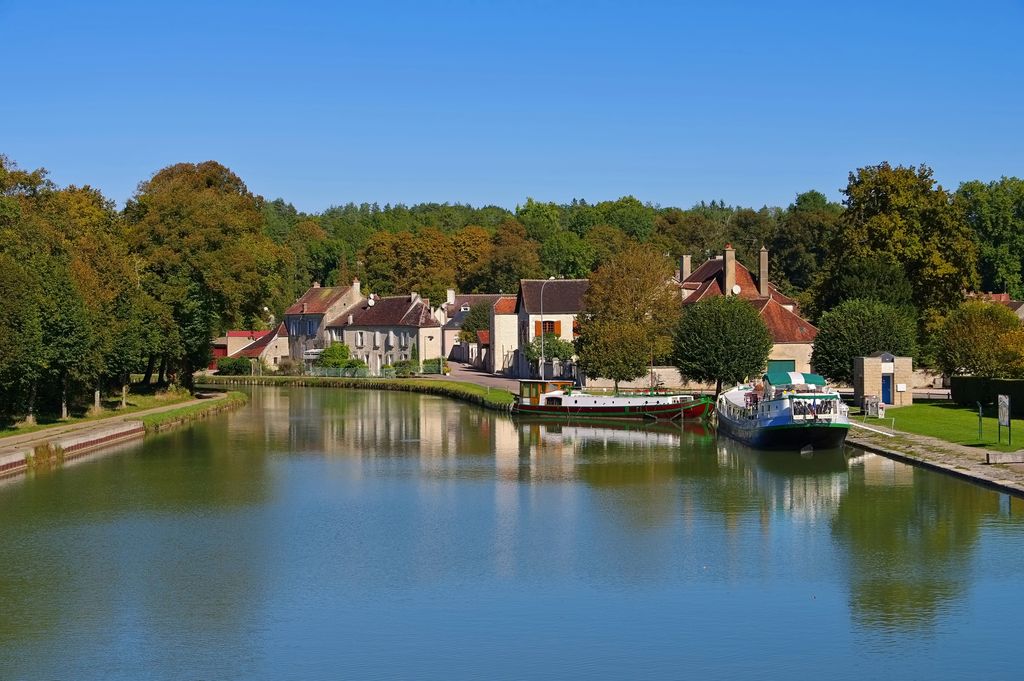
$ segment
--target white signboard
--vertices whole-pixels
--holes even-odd
[[[907,388],[905,383],[901,383],[897,384],[896,389],[898,393],[906,392]]]
[[[998,420],[1000,426],[1009,427],[1010,425],[1010,399],[1008,395],[998,395]]]

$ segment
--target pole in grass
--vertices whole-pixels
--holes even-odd
[[[978,409],[978,438],[979,442],[981,441],[983,436],[982,433],[982,405],[979,400],[977,403]]]

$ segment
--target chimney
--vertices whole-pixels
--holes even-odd
[[[305,302],[302,303],[302,307],[301,311],[303,315],[304,314],[307,312],[307,308],[308,304]]]
[[[418,292],[412,291],[410,294],[410,302],[414,303],[418,301],[419,300],[419,296]]]
[[[768,279],[769,255],[766,247],[763,245],[760,251],[759,268],[759,295],[763,298],[769,296]]]
[[[319,282],[320,281],[314,281],[312,285],[312,288],[320,288],[321,286]]]
[[[735,269],[735,250],[729,243],[725,245],[724,254],[724,280],[725,287],[724,295],[733,295],[733,288],[736,284]]]
[[[355,299],[361,298],[361,286],[360,282],[358,278],[353,278],[351,287],[353,291]]]
[[[691,273],[691,255],[687,254],[680,257],[679,263],[680,281],[685,281]]]
[[[354,322],[354,315],[350,313],[348,316],[348,325],[352,325]]]
[[[447,289],[447,293],[446,300],[447,305],[455,305],[455,293],[454,289]]]

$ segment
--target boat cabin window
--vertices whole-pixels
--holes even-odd
[[[549,397],[545,399],[546,405],[553,406],[562,406],[562,397]]]

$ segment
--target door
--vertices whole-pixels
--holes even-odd
[[[886,404],[893,404],[892,395],[892,387],[893,376],[890,374],[883,374],[882,379],[882,401]]]

